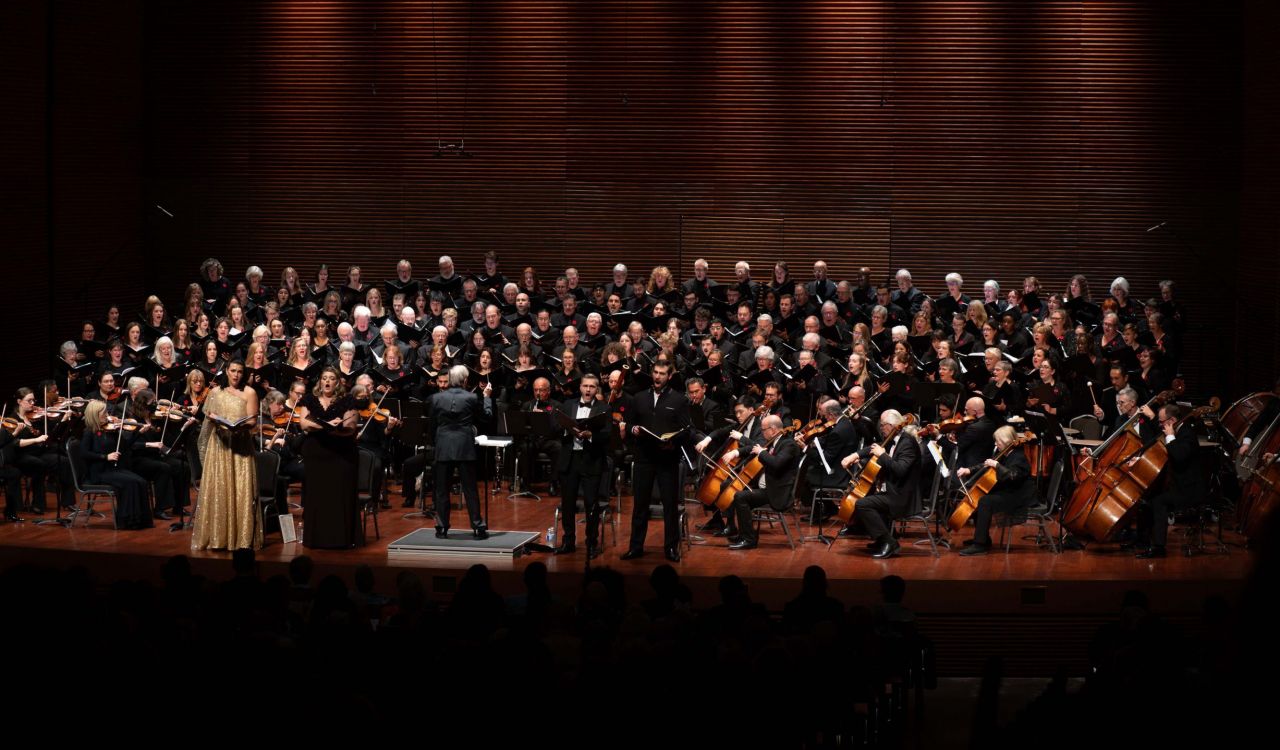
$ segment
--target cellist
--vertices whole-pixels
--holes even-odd
[[[749,395],[743,395],[733,406],[737,424],[709,430],[702,440],[695,444],[695,449],[703,455],[711,444],[724,445],[728,439],[738,441],[738,449],[729,451],[720,456],[719,461],[729,465],[734,465],[740,453],[747,451],[762,442],[761,417],[763,410],[758,408],[755,399]],[[716,507],[711,519],[701,527],[701,531],[714,532],[715,536],[729,537],[735,533],[732,514],[727,520]]]
[[[761,435],[763,442],[752,447],[749,451],[762,463],[764,476],[763,487],[755,489],[741,489],[735,493],[732,507],[740,537],[732,539],[728,549],[735,550],[754,549],[757,545],[756,529],[752,521],[752,509],[768,504],[777,511],[784,510],[790,505],[800,457],[799,447],[794,440],[783,438],[784,432],[782,419],[776,415],[768,415],[761,420]]]
[[[992,515],[997,512],[1011,512],[1029,506],[1033,499],[1034,482],[1028,481],[1031,470],[1024,451],[1018,449],[1005,451],[1017,438],[1013,427],[1006,425],[998,428],[993,435],[996,453],[1005,452],[998,460],[994,457],[988,457],[981,464],[972,467],[962,466],[956,470],[956,476],[961,479],[971,476],[977,476],[987,469],[996,471],[997,482],[992,490],[980,499],[973,515],[975,530],[973,538],[964,542],[964,547],[959,553],[962,557],[986,554],[990,550],[992,542],[989,531]]]
[[[904,430],[900,430],[887,445],[876,443],[844,458],[841,462],[846,469],[859,465],[871,458],[876,458],[881,466],[881,480],[876,492],[857,501],[854,519],[838,533],[840,538],[848,538],[854,535],[855,522],[859,522],[872,540],[867,547],[875,559],[884,559],[896,555],[900,546],[892,534],[890,524],[908,513],[915,498],[919,474],[920,450],[916,437]],[[903,414],[893,409],[888,409],[880,414],[879,426],[882,437],[889,437],[904,420]]]
[[[1206,478],[1201,464],[1198,438],[1194,426],[1183,420],[1183,410],[1178,404],[1166,404],[1159,409],[1158,421],[1168,453],[1170,484],[1164,492],[1140,504],[1137,525],[1139,550],[1135,556],[1140,559],[1162,558],[1166,556],[1166,545],[1169,513],[1175,509],[1187,508],[1203,500],[1207,494]]]

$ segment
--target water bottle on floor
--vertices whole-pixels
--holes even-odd
[[[555,547],[557,543],[557,538],[556,527],[554,526],[549,527],[546,533],[546,546]]]

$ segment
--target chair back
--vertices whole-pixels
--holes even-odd
[[[65,447],[69,462],[74,487],[77,492],[84,493],[83,484],[87,476],[87,467],[79,450],[80,440],[76,438],[69,438],[66,443]]]
[[[1101,422],[1097,418],[1092,415],[1081,415],[1074,418],[1069,422],[1069,427],[1080,431],[1079,437],[1085,439],[1094,440],[1101,439],[1103,430]]]
[[[374,454],[370,451],[361,447],[358,451],[358,464],[356,482],[357,495],[366,496],[372,494],[373,480]]]
[[[257,492],[259,500],[268,499],[275,499],[276,487],[280,463],[280,455],[272,451],[264,451],[256,454],[255,459],[257,482]]]

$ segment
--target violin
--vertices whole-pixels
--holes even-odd
[[[113,431],[122,429],[127,432],[131,431],[135,431],[141,428],[143,424],[137,420],[132,418],[122,420],[117,417],[108,417],[108,423],[103,427],[104,431]]]
[[[290,412],[282,412],[278,415],[272,418],[272,423],[277,427],[282,428],[290,424],[301,424],[302,418],[296,411]]]
[[[357,415],[363,419],[370,419],[381,422],[387,421],[391,416],[390,409],[380,408],[371,401],[365,408],[358,410]]]
[[[928,424],[921,428],[918,436],[922,438],[931,436],[952,434],[958,432],[976,420],[974,416],[965,415],[963,416],[955,416],[941,421],[937,423]]]
[[[152,415],[152,420],[161,420],[168,419],[177,421],[186,419],[188,415],[178,405],[158,405]]]
[[[23,429],[26,425],[22,420],[14,417],[5,417],[2,421],[3,429],[13,434],[15,434]]]

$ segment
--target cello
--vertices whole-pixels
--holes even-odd
[[[853,517],[857,502],[871,493],[877,481],[881,468],[878,457],[872,457],[863,467],[840,502],[838,510],[838,516],[843,523],[848,524]],[[891,444],[902,429],[914,423],[914,415],[908,413],[900,423],[893,428],[880,444],[882,448]]]
[[[736,439],[730,438],[718,453],[716,460],[708,462],[706,473],[699,484],[696,494],[697,499],[709,507],[714,505],[723,511],[728,509],[733,500],[733,492],[725,492],[732,483],[731,476],[734,470],[721,459],[729,453],[738,450],[740,442]],[[767,411],[767,406],[761,405],[753,410],[748,418],[737,425],[739,432],[752,419],[758,419]]]
[[[1277,398],[1277,394],[1270,392],[1257,392],[1244,397],[1233,403],[1221,416],[1220,423],[1222,429],[1232,436],[1237,446],[1240,444],[1253,423],[1267,406],[1269,402]]]
[[[998,474],[995,468],[987,467],[981,474],[977,475],[967,487],[961,482],[961,487],[964,492],[964,497],[957,505],[950,517],[948,523],[953,533],[962,529],[978,506],[980,500],[992,491],[998,480]],[[1014,440],[993,458],[998,462],[1014,450],[1036,439],[1035,433],[1025,432],[1015,436]]]
[[[764,466],[758,455],[752,455],[737,471],[722,462],[717,463],[728,474],[728,480],[721,483],[720,494],[716,501],[717,507],[724,511],[732,505],[735,494],[739,491],[748,489],[763,470]],[[798,420],[794,420],[790,426],[781,428],[779,434],[774,438],[777,440],[800,429],[802,423]]]

